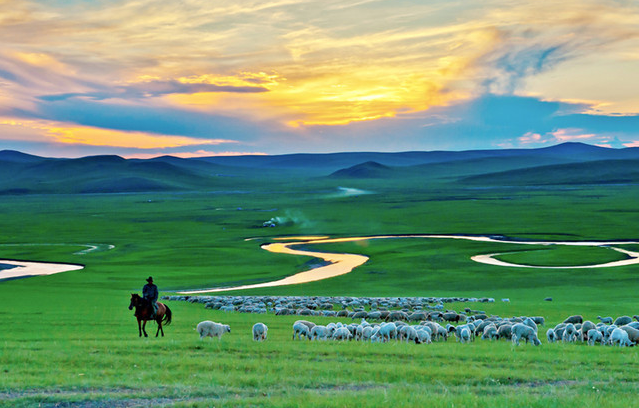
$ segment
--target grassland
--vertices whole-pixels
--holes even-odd
[[[346,236],[429,233],[454,234],[498,234],[525,239],[588,240],[636,239],[638,189],[632,185],[525,188],[521,187],[465,187],[440,181],[312,179],[284,177],[280,179],[237,181],[233,189],[222,192],[4,196],[0,199],[1,243],[30,245],[0,245],[2,258],[81,263],[87,267],[80,272],[0,282],[0,406],[126,407],[131,406],[335,406],[544,406],[633,406],[639,384],[639,356],[636,349],[591,348],[581,345],[545,344],[539,348],[478,341],[466,346],[452,342],[420,346],[409,344],[349,344],[293,342],[290,338],[291,317],[244,315],[210,311],[191,303],[169,302],[175,319],[163,338],[138,338],[135,321],[127,307],[130,293],[140,291],[146,277],[152,274],[164,295],[177,290],[274,280],[308,268],[309,258],[268,253],[258,247],[276,236],[313,235]],[[543,315],[551,325],[576,312],[594,320],[597,315],[637,314],[637,266],[583,271],[492,267],[470,261],[475,254],[530,250],[526,246],[446,240],[399,239],[328,245],[318,249],[368,254],[370,261],[347,276],[296,286],[246,291],[241,294],[381,296],[473,296],[510,297],[511,303],[481,304],[487,312],[502,315]],[[516,261],[547,263],[611,261],[616,252],[556,249],[507,255]],[[193,327],[204,319],[227,322],[233,329],[222,341],[199,341]],[[262,344],[252,342],[249,329],[256,320],[269,325],[269,340]],[[376,194],[339,197],[338,185],[370,190]],[[115,245],[113,249],[75,255],[86,243]],[[263,221],[280,216],[283,222],[276,228],[261,228]],[[468,304],[450,304],[450,308],[463,309]]]

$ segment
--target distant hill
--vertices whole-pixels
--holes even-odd
[[[75,159],[45,158],[8,150],[0,151],[0,194],[105,193],[159,191],[204,191],[208,190],[271,189],[274,184],[290,182],[293,178],[329,184],[330,180],[353,179],[369,185],[383,179],[391,180],[394,185],[432,181],[443,183],[463,183],[469,185],[529,185],[639,183],[639,148],[613,149],[577,143],[565,143],[560,145],[537,149],[521,149],[382,153],[370,152],[356,152],[321,154],[299,154],[268,156],[233,156],[184,159],[170,156],[164,156],[151,159],[127,159],[117,156],[92,156]]]
[[[126,160],[118,156],[92,156],[76,159],[36,159],[20,162],[0,160],[0,194],[53,193],[104,193],[185,190],[200,189],[207,186],[214,186],[217,180],[205,174],[159,161]]]
[[[639,183],[639,159],[631,160],[604,160],[565,164],[534,167],[479,175],[462,178],[460,182],[476,185],[504,185],[520,186],[525,185],[567,185],[590,184],[616,184]]]
[[[303,169],[312,170],[317,174],[322,171],[326,175],[336,171],[368,162],[374,162],[387,166],[401,167],[478,159],[514,157],[525,157],[550,160],[554,162],[563,163],[598,160],[619,159],[639,159],[639,148],[611,149],[579,143],[571,142],[544,148],[532,149],[507,149],[485,150],[451,151],[423,151],[388,153],[378,152],[354,152],[315,154],[219,156],[193,159],[226,166],[260,168],[295,169]]]
[[[369,161],[348,168],[339,170],[328,176],[331,178],[383,178],[391,176],[394,172],[392,168],[373,161]]]

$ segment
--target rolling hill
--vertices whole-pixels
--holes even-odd
[[[451,152],[405,152],[393,153],[357,152],[322,154],[298,154],[271,156],[243,156],[196,158],[186,159],[169,156],[163,156],[151,159],[127,159],[117,156],[92,156],[74,159],[45,158],[8,150],[0,151],[0,194],[105,193],[158,191],[204,191],[266,186],[296,178],[321,180],[325,183],[331,180],[374,180],[386,179],[394,183],[434,180],[451,183],[460,182],[469,185],[518,185],[590,184],[635,183],[639,181],[639,148],[613,149],[577,143],[565,143],[560,145],[537,149],[480,150]]]

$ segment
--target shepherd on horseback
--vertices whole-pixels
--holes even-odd
[[[146,280],[148,283],[143,286],[142,294],[144,299],[149,303],[151,309],[150,312],[149,320],[155,319],[157,312],[158,308],[157,304],[158,296],[158,290],[157,286],[153,283],[153,279],[150,275]]]

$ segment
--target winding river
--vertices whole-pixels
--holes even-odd
[[[498,266],[529,268],[559,269],[597,268],[623,266],[639,264],[639,253],[615,247],[611,245],[639,244],[639,241],[586,241],[582,242],[570,241],[523,241],[498,238],[491,236],[441,235],[424,234],[426,235],[389,235],[358,237],[335,238],[321,237],[300,237],[276,238],[276,240],[294,240],[284,243],[279,242],[262,245],[261,248],[270,252],[297,255],[302,255],[322,259],[329,263],[276,281],[230,287],[204,289],[181,291],[176,293],[187,295],[262,288],[305,283],[326,279],[346,274],[367,261],[367,256],[356,254],[316,252],[305,250],[299,250],[291,248],[297,245],[302,245],[351,242],[378,239],[423,238],[432,239],[451,239],[510,244],[546,246],[553,245],[603,247],[604,246],[627,255],[627,259],[600,264],[572,266],[548,267],[509,263],[494,258],[505,253],[497,253],[478,255],[471,257],[473,261],[486,264]]]

